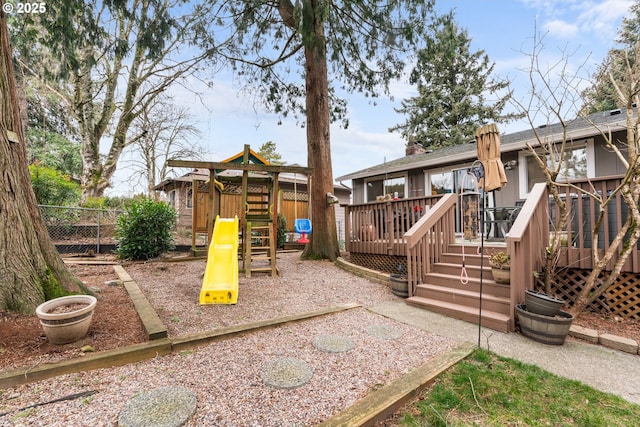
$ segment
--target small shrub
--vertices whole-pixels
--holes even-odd
[[[123,215],[118,216],[116,231],[116,238],[118,243],[117,252],[121,258],[136,260],[140,260],[154,258],[174,247],[173,238],[171,232],[176,222],[176,211],[164,202],[155,202],[149,199],[141,199],[130,204]]]
[[[497,268],[505,268],[510,266],[510,255],[505,252],[501,251],[491,254],[489,257],[489,261],[492,267]]]

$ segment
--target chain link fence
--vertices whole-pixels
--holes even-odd
[[[106,209],[98,209],[75,207],[51,206],[39,205],[40,211],[48,230],[50,236],[60,253],[71,253],[80,252],[109,253],[116,249],[115,233],[117,218],[124,210]]]

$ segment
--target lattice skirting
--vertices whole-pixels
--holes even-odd
[[[395,256],[379,254],[375,254],[357,253],[351,252],[350,255],[351,262],[357,265],[374,270],[391,274],[398,273],[406,273],[407,269],[407,258],[402,256]]]
[[[617,315],[623,318],[627,318],[640,319],[640,274],[632,273],[622,272],[612,287],[587,307],[592,311],[602,314]],[[585,280],[590,272],[589,270],[573,269],[568,269],[556,276],[556,284],[553,290],[555,294],[562,297],[572,305],[579,292],[583,289]],[[610,273],[604,272],[599,276],[599,280],[604,280]],[[543,290],[541,284],[537,284],[538,290]]]

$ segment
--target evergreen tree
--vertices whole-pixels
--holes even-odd
[[[410,76],[410,83],[417,85],[418,95],[402,101],[402,107],[395,111],[408,117],[406,122],[388,129],[392,132],[400,132],[404,139],[413,142],[418,141],[425,147],[434,148],[461,144],[473,139],[477,127],[488,122],[504,123],[517,117],[511,114],[505,115],[501,114],[511,94],[500,96],[499,92],[507,88],[508,83],[496,81],[490,77],[494,67],[483,50],[471,52],[471,39],[465,30],[460,28],[455,21],[453,11],[434,20],[429,27],[430,31],[425,48],[419,51],[417,63]],[[498,97],[492,104],[485,97],[490,94]]]
[[[583,113],[590,114],[625,107],[617,93],[612,82],[612,78],[617,81],[624,81],[625,76],[628,65],[632,66],[635,61],[634,46],[639,42],[640,20],[640,0],[636,0],[635,4],[630,8],[628,16],[623,18],[616,42],[619,46],[611,49],[593,76],[592,85],[584,90],[581,94],[584,100]]]
[[[211,21],[212,27],[207,34],[227,34],[234,30],[235,39],[216,51],[225,56],[236,71],[246,82],[246,90],[284,118],[289,114],[299,117],[303,115],[307,136],[307,164],[313,171],[313,184],[311,188],[310,199],[313,234],[302,255],[306,258],[335,260],[339,254],[334,207],[326,204],[326,194],[334,190],[330,140],[330,121],[342,119],[345,124],[346,101],[338,97],[337,91],[362,93],[366,96],[373,97],[388,93],[389,82],[401,76],[409,54],[422,46],[426,27],[415,24],[429,21],[434,0],[394,0],[382,2],[359,0],[257,0],[249,2],[222,2],[219,18]]]
[[[277,151],[276,143],[272,141],[268,141],[261,145],[258,151],[258,154],[268,161],[273,165],[283,165],[287,162],[282,161],[282,157]]]

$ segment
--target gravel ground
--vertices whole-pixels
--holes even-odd
[[[364,307],[245,335],[147,361],[121,367],[67,375],[36,383],[0,391],[0,412],[11,412],[0,418],[0,425],[17,426],[117,426],[118,415],[131,399],[140,393],[168,386],[184,387],[197,395],[197,410],[186,426],[311,426],[331,417],[371,391],[387,384],[436,355],[454,346],[455,342],[370,312],[365,308],[394,298],[388,286],[377,284],[342,271],[331,263],[319,261],[299,261],[299,253],[279,254],[280,277],[275,278],[259,276],[248,279],[241,276],[238,305],[199,306],[197,302],[205,263],[201,261],[182,263],[154,263],[130,265],[125,268],[137,282],[168,328],[170,336],[175,337],[183,334],[289,315],[345,303],[358,303]],[[301,361],[313,370],[309,381],[295,388],[276,388],[263,383],[264,369],[283,359]],[[16,410],[28,405],[91,390],[98,392],[85,398],[44,405],[21,412]],[[326,339],[328,334],[332,341],[352,342],[354,348],[338,352],[324,351],[313,344]]]

